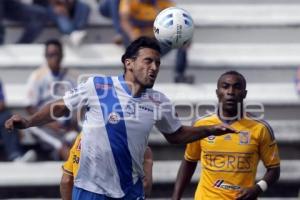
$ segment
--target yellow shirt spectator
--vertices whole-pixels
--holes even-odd
[[[175,5],[174,4],[173,2],[169,0],[121,0],[120,3],[120,12],[121,20],[122,22],[122,17],[127,19],[130,23],[131,29],[130,34],[128,34],[131,39],[134,39],[142,35],[145,36],[149,36],[153,37],[154,36],[153,31],[153,23],[158,13],[164,9]],[[123,26],[126,30],[126,25],[125,27]],[[124,31],[128,32],[128,30]]]

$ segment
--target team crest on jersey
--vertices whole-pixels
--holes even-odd
[[[109,114],[108,118],[108,122],[112,124],[116,124],[120,121],[120,117],[121,118],[119,114],[115,112],[113,112]]]
[[[240,131],[239,134],[239,140],[240,142],[238,143],[243,144],[249,144],[250,142],[250,133],[247,131]]]

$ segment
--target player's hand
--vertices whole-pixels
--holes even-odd
[[[13,115],[12,117],[5,122],[5,128],[9,130],[7,131],[10,131],[14,129],[23,129],[28,128],[29,124],[28,120],[27,120],[19,115]]]
[[[253,200],[257,199],[257,198],[262,191],[259,187],[259,186],[256,185],[250,188],[245,188],[241,189],[241,190],[238,195],[236,199],[237,200]]]
[[[239,132],[228,125],[226,124],[221,124],[219,125],[211,126],[210,131],[209,129],[210,135],[214,135],[217,136],[226,134],[231,133],[237,133]]]

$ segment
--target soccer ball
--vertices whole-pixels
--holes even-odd
[[[163,10],[156,16],[154,23],[154,34],[157,40],[164,45],[173,48],[179,48],[186,44],[190,42],[193,36],[194,26],[193,20],[190,14],[185,10],[180,8],[174,7],[170,7]]]

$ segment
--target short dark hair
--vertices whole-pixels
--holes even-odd
[[[55,45],[56,46],[60,49],[61,53],[63,49],[62,48],[62,43],[57,39],[50,39],[46,41],[45,44],[46,48],[45,49],[45,54],[49,45]]]
[[[127,47],[125,52],[122,56],[121,60],[123,64],[125,64],[125,60],[129,58],[135,58],[137,55],[138,51],[142,48],[148,48],[153,49],[161,53],[161,50],[158,41],[154,38],[143,36],[141,37],[140,37],[134,41]]]
[[[242,85],[243,83],[245,90],[246,88],[246,80],[244,76],[240,73],[236,71],[232,70],[230,71],[228,71],[222,74],[219,78],[217,84],[217,86],[219,86],[221,78],[226,75],[232,75],[239,76],[241,78],[242,82]]]

